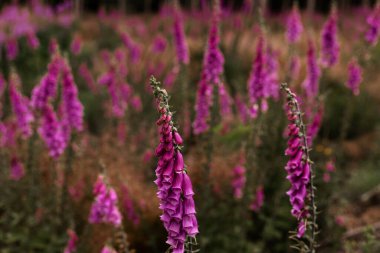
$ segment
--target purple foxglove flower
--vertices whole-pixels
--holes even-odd
[[[82,63],[79,68],[79,74],[83,79],[85,82],[87,86],[93,93],[97,93],[97,88],[93,77],[90,70],[87,65],[86,63]]]
[[[231,183],[233,190],[234,198],[237,199],[241,199],[243,196],[243,190],[245,186],[246,180],[245,174],[246,170],[245,169],[242,165],[237,165],[233,170],[233,179]]]
[[[124,185],[122,189],[123,193],[123,201],[122,199],[123,206],[128,218],[135,226],[139,224],[140,222],[140,220],[138,215],[136,212],[133,201],[132,202],[131,196],[128,189],[126,185]]]
[[[81,51],[82,47],[82,41],[81,39],[77,34],[72,41],[70,46],[70,50],[73,55],[79,55]]]
[[[369,27],[367,32],[365,36],[366,41],[373,45],[377,44],[380,32],[380,5],[377,5],[373,11],[367,18],[367,20],[366,20]]]
[[[129,51],[129,55],[132,61],[132,63],[136,63],[139,61],[141,53],[141,49],[139,45],[135,42],[132,39],[127,33],[122,33],[121,36],[122,41],[124,45],[128,50]]]
[[[303,31],[303,26],[299,10],[296,4],[295,4],[292,9],[292,10],[287,19],[287,39],[289,43],[294,43],[298,41],[299,41],[300,38]]]
[[[326,67],[330,67],[334,65],[338,62],[339,59],[340,49],[337,32],[337,16],[336,9],[335,11],[334,9],[329,18],[326,22],[323,28],[321,35],[321,62],[322,66]]]
[[[321,104],[318,109],[318,110],[315,114],[310,125],[307,126],[307,137],[308,143],[310,146],[317,135],[319,131],[320,127],[322,123],[323,116],[324,110],[323,105]]]
[[[167,41],[165,37],[161,35],[157,35],[159,36],[156,36],[153,42],[152,49],[152,51],[156,53],[160,53],[164,52],[167,47]]]
[[[264,199],[265,195],[264,194],[264,189],[261,185],[257,187],[254,200],[253,201],[250,206],[250,209],[255,212],[259,212],[262,207],[264,203]]]
[[[11,180],[17,181],[24,177],[25,173],[23,164],[21,162],[18,157],[14,156],[12,156],[11,161],[10,171],[10,175],[9,176]]]
[[[207,131],[209,129],[208,120],[210,113],[210,108],[212,104],[212,86],[208,85],[205,80],[201,80],[198,86],[195,109],[196,111],[196,116],[194,121],[193,124],[194,133],[196,134],[200,134]]]
[[[64,250],[64,253],[72,253],[76,252],[77,243],[79,239],[77,235],[74,230],[69,229],[68,231],[67,229],[67,233],[69,237],[69,239],[67,245]]]
[[[306,78],[303,83],[303,86],[305,90],[306,94],[309,98],[313,98],[314,97],[318,94],[319,88],[320,69],[317,62],[317,58],[314,44],[310,39],[309,42],[309,47],[307,53],[307,74]]]
[[[214,84],[218,85],[221,81],[221,74],[223,73],[224,57],[219,47],[220,40],[219,31],[219,12],[215,11],[213,16],[209,33],[207,49],[206,50],[203,61],[203,67],[202,72],[206,82],[210,85]]]
[[[33,131],[31,124],[34,120],[34,117],[29,107],[29,100],[21,94],[18,88],[20,85],[20,81],[18,75],[15,73],[11,73],[9,85],[10,99],[12,110],[16,117],[18,127],[23,137],[26,138],[31,136]]]
[[[183,19],[181,11],[178,8],[174,13],[174,22],[173,31],[174,43],[176,50],[178,63],[187,65],[189,62],[189,52],[187,43],[185,35],[184,28]]]
[[[34,33],[29,33],[27,36],[27,41],[28,45],[30,48],[35,50],[35,49],[39,48],[40,44],[39,40],[35,33],[33,32]]]
[[[104,181],[104,175],[99,175],[94,187],[93,191],[95,195],[95,199],[91,207],[89,218],[89,222],[93,224],[100,223],[105,223],[110,224],[116,227],[120,226],[122,221],[122,217],[119,211],[117,204],[118,200],[117,195],[114,189],[110,187],[108,187]]]
[[[184,244],[187,236],[194,237],[199,233],[193,196],[194,194],[191,181],[186,171],[180,148],[179,148],[182,143],[182,139],[174,125],[172,118],[172,114],[169,109],[168,98],[167,92],[159,87],[155,79],[151,78],[151,85],[159,107],[160,119],[156,122],[159,127],[160,139],[160,143],[156,150],[156,155],[160,158],[155,172],[157,177],[155,182],[158,187],[157,195],[160,201],[159,207],[162,211],[161,219],[168,234],[168,238],[166,242],[171,246],[173,252],[180,253],[184,253]]]
[[[306,151],[307,143],[305,143],[301,133],[304,130],[300,128],[300,113],[297,99],[293,93],[288,90],[288,100],[286,108],[289,123],[288,126],[288,134],[289,138],[287,148],[285,151],[285,155],[289,156],[289,160],[285,168],[287,175],[287,179],[291,182],[291,187],[287,194],[289,197],[292,208],[291,213],[297,219],[299,223],[297,237],[302,238],[307,228],[303,225],[307,222],[308,212],[308,207],[306,202],[308,201],[308,187],[311,176],[311,171]]]
[[[5,45],[6,47],[6,55],[8,60],[14,60],[17,56],[19,52],[18,42],[16,38],[12,38],[8,40],[7,40]]]
[[[355,96],[359,95],[360,92],[359,87],[359,86],[362,81],[362,70],[359,64],[355,58],[352,58],[348,65],[348,75],[347,86],[352,92]]]
[[[220,109],[220,114],[226,117],[230,116],[232,115],[231,104],[231,98],[226,89],[225,85],[221,82],[218,86],[219,99]]]
[[[265,55],[266,63],[266,83],[265,87],[267,96],[271,97],[276,100],[278,100],[279,96],[279,92],[280,84],[279,86],[278,67],[279,63],[278,62],[278,52],[274,50],[270,47],[268,45],[266,52],[266,57]],[[263,111],[267,111],[264,108]]]
[[[249,110],[247,106],[239,95],[238,94],[235,98],[235,102],[237,111],[240,118],[243,124],[246,124],[248,122],[250,115],[250,114]]]
[[[249,100],[252,106],[259,103],[261,99],[265,98],[267,94],[265,88],[266,77],[265,64],[265,55],[264,51],[265,45],[264,39],[261,35],[257,43],[256,52],[256,56],[254,60],[252,68],[248,82],[248,92]]]
[[[49,103],[49,99],[53,99],[56,95],[59,75],[61,71],[62,65],[62,60],[58,54],[54,54],[49,65],[47,74],[43,76],[39,84],[33,89],[32,93],[31,102],[31,106],[35,109],[41,110]]]
[[[51,105],[46,105],[42,111],[42,120],[41,125],[38,130],[39,133],[42,139],[45,143],[49,151],[50,156],[56,159],[63,153],[65,149],[67,144],[63,129],[61,124],[58,120],[56,115]]]
[[[74,81],[74,78],[71,71],[71,67],[66,59],[63,61],[62,80],[62,98],[63,112],[68,121],[69,125],[71,129],[75,129],[80,132],[83,128],[83,106],[80,101],[78,97],[78,92],[77,87]]]

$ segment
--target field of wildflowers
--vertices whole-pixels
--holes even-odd
[[[344,8],[333,1],[329,13],[324,15],[300,9],[296,0],[288,11],[275,15],[256,1],[245,0],[241,8],[232,7],[227,1],[195,1],[188,10],[175,0],[164,2],[158,13],[128,14],[116,9],[101,7],[97,14],[78,11],[77,0],[50,5],[40,0],[0,2],[0,253],[33,252],[100,253],[197,253],[278,253],[291,252],[314,253],[380,253],[380,76],[378,72],[380,65],[380,3],[353,8]]]

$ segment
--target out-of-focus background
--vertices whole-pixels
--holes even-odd
[[[291,186],[286,177],[287,120],[284,103],[286,97],[280,89],[280,83],[286,82],[297,95],[306,127],[315,176],[319,252],[371,253],[380,252],[380,82],[380,44],[380,8],[375,1],[286,0],[282,1],[220,1],[219,9],[209,0],[189,1],[108,1],[46,1],[40,0],[0,1],[0,175],[0,253],[27,252],[114,252],[159,253],[168,251],[167,232],[161,222],[155,170],[158,162],[154,152],[161,140],[156,123],[159,115],[148,79],[153,74],[168,91],[176,125],[184,140],[183,154],[188,173],[192,179],[200,233],[191,250],[186,245],[186,252],[265,253],[300,252],[292,247],[299,243],[289,238],[297,227],[297,219],[291,215],[291,206],[287,192]],[[114,208],[119,210],[122,223],[89,219],[96,201],[102,203],[102,211]],[[207,74],[218,76],[217,88],[207,94],[214,98],[203,103],[201,85]],[[95,182],[99,182],[99,174],[107,187],[115,190],[117,198],[101,202]],[[253,102],[251,85],[265,86],[260,105]],[[224,60],[208,55],[214,37]],[[215,61],[223,67],[214,72],[206,67]],[[200,116],[208,124],[203,130],[196,127]],[[259,70],[263,78],[254,84],[254,77]],[[216,35],[209,35],[212,27],[219,29]],[[115,251],[104,251],[106,245]],[[128,244],[129,251],[119,246]],[[205,106],[210,110],[202,114]]]

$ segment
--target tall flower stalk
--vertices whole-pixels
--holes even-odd
[[[285,153],[290,158],[285,168],[288,174],[287,178],[291,184],[291,189],[286,193],[289,195],[292,208],[291,213],[298,221],[298,226],[297,230],[292,238],[297,241],[300,252],[309,252],[314,253],[316,246],[316,231],[317,227],[316,218],[317,213],[315,201],[315,188],[313,180],[314,176],[314,171],[312,168],[313,163],[310,158],[307,137],[306,127],[303,122],[302,115],[296,95],[288,88],[286,84],[282,84],[282,88],[286,94],[287,100],[286,110],[289,123],[288,128],[288,134],[289,138],[288,142],[288,146]],[[309,242],[307,245],[301,238],[307,238]],[[310,235],[306,237],[305,233],[310,230]]]
[[[198,233],[198,225],[196,216],[195,205],[193,197],[194,193],[190,178],[187,173],[187,169],[182,154],[182,148],[183,141],[173,120],[173,114],[170,109],[169,104],[169,97],[165,89],[160,88],[160,83],[152,76],[150,83],[157,102],[160,117],[157,122],[160,130],[160,143],[156,150],[156,154],[159,158],[156,174],[157,178],[155,182],[158,187],[157,195],[160,201],[160,208],[163,213],[160,217],[168,234],[167,242],[170,246],[173,253],[181,253],[185,252],[185,244],[188,245],[189,241],[195,238]]]

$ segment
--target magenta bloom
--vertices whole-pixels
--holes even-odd
[[[58,54],[54,54],[48,67],[48,72],[42,78],[39,85],[35,86],[32,92],[31,100],[31,104],[34,109],[42,110],[48,103],[49,99],[53,99],[56,95],[59,75],[61,71],[62,65],[62,60]]]
[[[122,221],[122,217],[117,206],[118,199],[116,193],[114,189],[110,187],[108,187],[104,181],[104,175],[99,175],[97,180],[94,185],[93,192],[95,196],[95,199],[91,207],[89,218],[89,222],[93,224],[98,223],[105,223],[110,224],[116,227],[120,226]]]
[[[74,230],[69,229],[67,232],[68,236],[69,236],[69,240],[66,247],[65,246],[64,253],[74,253],[76,250],[76,246],[79,239],[77,235]]]
[[[378,41],[379,36],[380,32],[380,5],[377,5],[375,9],[373,11],[367,18],[367,20],[366,20],[369,27],[369,28],[365,36],[365,38],[371,45],[375,45]]]
[[[33,32],[34,33],[29,33],[27,36],[27,41],[28,45],[30,48],[35,50],[35,49],[39,48],[40,44],[39,40],[35,33]]]
[[[317,62],[317,58],[315,50],[315,46],[311,40],[309,40],[309,47],[307,53],[307,74],[306,78],[303,83],[303,87],[305,88],[306,95],[310,98],[314,97],[318,94],[319,88],[319,80],[321,73]]]
[[[78,97],[78,92],[71,70],[71,68],[67,60],[64,59],[62,69],[63,67],[62,76],[62,98],[63,112],[68,121],[69,125],[71,129],[75,129],[80,132],[83,128],[83,106],[80,101]]]
[[[323,105],[321,104],[318,109],[313,118],[311,124],[310,123],[307,127],[307,137],[308,143],[310,146],[317,135],[319,131],[320,127],[322,123],[324,110]]]
[[[323,28],[321,35],[321,62],[322,66],[326,67],[330,67],[336,64],[339,58],[340,50],[340,49],[337,32],[337,14],[335,10],[334,10],[327,21],[326,22]]]
[[[245,174],[246,170],[244,166],[238,165],[233,170],[233,179],[231,183],[231,184],[233,188],[234,198],[237,199],[241,199],[243,196],[243,190],[245,186],[246,180]]]
[[[101,253],[115,253],[117,252],[113,249],[107,246],[104,246],[101,251]]]
[[[11,161],[11,165],[10,174],[9,176],[11,180],[17,181],[24,177],[25,173],[24,167],[22,163],[21,162],[18,157],[14,156],[12,156]]]
[[[352,58],[348,65],[348,79],[346,84],[349,89],[351,89],[352,93],[357,96],[360,92],[359,88],[360,84],[362,81],[362,70],[359,64],[355,58]]]
[[[124,185],[122,189],[123,193],[123,198],[122,203],[123,201],[123,206],[128,218],[134,225],[138,225],[140,222],[140,220],[138,215],[136,212],[133,201],[132,201],[128,188]]]
[[[278,60],[278,52],[274,50],[270,47],[268,46],[266,53],[265,60],[266,58],[266,77],[265,92],[267,96],[271,97],[276,100],[279,98],[279,92],[280,84],[279,86],[278,65],[279,65]]]
[[[198,89],[197,94],[195,107],[196,115],[195,119],[193,123],[194,134],[200,134],[207,131],[209,127],[208,121],[210,113],[210,108],[212,104],[212,97],[213,87],[207,84],[205,80],[201,80],[198,85]]]
[[[235,98],[235,101],[236,109],[241,120],[243,124],[247,123],[249,119],[250,115],[250,114],[249,110],[247,106],[239,95],[238,94]]]
[[[21,94],[19,90],[17,89],[20,85],[20,81],[18,76],[16,73],[12,73],[11,76],[9,85],[10,99],[12,110],[16,117],[18,127],[23,137],[26,138],[31,136],[33,131],[31,124],[34,120],[34,117],[29,107],[29,100]]]
[[[71,51],[73,55],[79,55],[81,51],[82,47],[82,41],[80,37],[79,36],[75,36],[71,43],[70,47],[70,51]]]
[[[15,146],[16,142],[15,141],[16,137],[16,133],[17,125],[16,123],[11,121],[12,122],[0,122],[0,147],[11,147]]]
[[[167,242],[175,253],[184,253],[184,244],[187,236],[194,237],[198,234],[198,225],[196,216],[195,205],[193,197],[194,193],[191,181],[186,171],[186,167],[184,161],[180,148],[183,143],[182,138],[175,127],[173,127],[172,114],[169,110],[169,106],[167,102],[168,97],[166,92],[158,87],[156,82],[153,78],[151,82],[154,93],[158,101],[159,107],[159,111],[161,115],[157,123],[159,127],[160,137],[160,143],[156,150],[156,154],[159,158],[158,165],[156,169],[156,174],[157,178],[155,182],[158,187],[157,195],[160,201],[160,208],[163,212],[161,219],[168,234]]]
[[[257,187],[254,200],[253,201],[250,206],[250,209],[255,212],[259,212],[262,207],[264,203],[264,197],[265,199],[264,190],[263,185],[262,187],[261,185]]]
[[[232,104],[231,98],[227,91],[225,86],[223,83],[219,83],[218,87],[219,99],[220,115],[222,115],[225,117],[232,115],[231,102]]]
[[[289,138],[288,142],[288,146],[284,154],[290,157],[285,169],[287,172],[287,179],[291,182],[291,187],[287,194],[289,196],[292,207],[291,214],[299,220],[298,237],[303,237],[306,229],[304,224],[308,214],[306,207],[306,203],[308,194],[308,188],[307,190],[311,175],[309,163],[305,159],[306,156],[305,151],[305,147],[306,143],[303,143],[303,140],[300,134],[299,117],[298,113],[292,101],[288,101],[287,112],[289,122],[288,129],[288,134]],[[293,100],[296,100],[295,96]]]
[[[42,139],[45,143],[49,151],[50,156],[56,159],[63,153],[65,149],[67,144],[66,139],[63,128],[61,124],[58,120],[56,115],[51,105],[46,105],[42,111],[42,120],[41,125],[38,130],[39,133]]]
[[[18,42],[16,38],[12,38],[8,40],[7,40],[5,45],[6,49],[6,53],[8,61],[9,60],[14,60],[17,56],[19,52]]]
[[[300,38],[303,31],[303,26],[301,18],[298,7],[295,5],[294,5],[291,12],[288,17],[287,20],[287,39],[289,43],[294,43],[298,41],[299,41]]]
[[[262,99],[267,96],[266,95],[265,85],[266,79],[265,62],[264,45],[264,39],[261,35],[257,43],[256,52],[256,56],[254,60],[252,68],[248,82],[248,92],[249,100],[252,106],[257,104],[261,101],[258,101]]]
[[[94,93],[97,93],[97,88],[93,77],[90,70],[87,65],[86,63],[82,63],[79,68],[79,74],[83,79],[88,88]]]
[[[187,43],[185,35],[184,28],[183,19],[181,11],[179,9],[175,11],[174,16],[174,22],[173,31],[174,43],[176,50],[178,63],[187,65],[189,62],[189,52]]]
[[[129,51],[129,55],[132,61],[132,63],[137,63],[140,58],[141,53],[141,49],[139,45],[135,42],[132,39],[127,33],[122,33],[121,36],[122,41],[125,46],[128,50]]]

